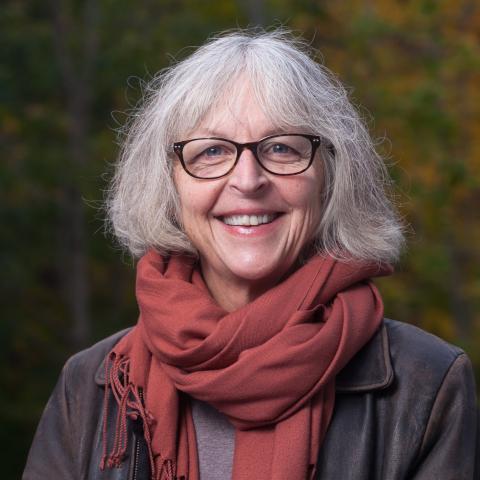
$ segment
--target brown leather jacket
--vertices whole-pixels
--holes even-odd
[[[473,480],[479,473],[475,471],[477,420],[474,380],[468,357],[459,349],[413,326],[386,319],[381,329],[337,377],[337,393],[334,415],[319,456],[315,478],[325,480]],[[122,331],[74,356],[66,363],[57,385],[45,409],[30,451],[22,480],[149,480],[149,474],[145,446],[140,425],[133,422],[129,425],[129,441],[130,453],[120,468],[101,471],[99,465],[102,453],[102,414],[104,383],[103,361],[106,354],[126,331]]]

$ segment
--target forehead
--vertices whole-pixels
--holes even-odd
[[[254,89],[248,80],[241,78],[231,83],[199,120],[194,127],[186,132],[183,138],[197,138],[201,136],[215,136],[227,138],[239,141],[248,141],[258,139],[272,134],[284,132],[288,130],[293,133],[298,129],[287,127],[286,122],[278,121],[278,115],[274,115],[275,107],[270,109],[258,88]]]

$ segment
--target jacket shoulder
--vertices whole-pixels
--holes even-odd
[[[400,364],[404,366],[410,366],[411,369],[430,369],[435,370],[440,373],[446,371],[459,355],[463,355],[464,351],[458,347],[448,343],[440,338],[413,325],[385,318],[384,323],[388,336],[390,353],[393,363]]]
[[[463,350],[413,325],[391,320],[386,320],[385,325],[389,341],[389,352],[394,375],[392,390],[397,395],[412,402],[412,406],[418,399],[419,391],[424,399],[429,398],[433,401],[444,384],[453,381],[466,382],[471,375],[472,369],[470,360]]]
[[[93,345],[75,354],[68,359],[65,365],[64,370],[77,379],[84,378],[94,378],[100,365],[102,364],[109,351],[114,347],[117,342],[131,330],[131,328],[127,328],[101,340]]]
[[[334,413],[319,456],[319,469],[317,478],[334,479],[370,479],[374,478],[403,479],[472,479],[476,436],[476,405],[473,372],[468,358],[461,349],[446,342],[435,336],[409,324],[386,319],[378,332],[350,364],[344,373],[340,387],[341,395],[336,396]]]
[[[98,467],[102,450],[101,443],[102,414],[104,393],[93,380],[96,372],[106,355],[129,330],[123,330],[70,357],[66,363],[43,413],[32,444],[23,476],[23,480],[54,479],[73,480],[91,478],[99,478],[100,472]]]
[[[458,357],[463,354],[462,350],[412,325],[388,319],[384,319],[382,326],[362,350],[361,349],[339,374],[336,380],[336,390],[343,392],[364,392],[386,389],[399,382],[411,385],[417,379],[429,379],[432,386],[441,382],[445,374]]]

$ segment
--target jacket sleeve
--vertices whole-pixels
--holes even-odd
[[[69,375],[70,361],[65,364],[56,386],[45,408],[32,443],[23,475],[22,480],[51,480],[55,479],[72,480],[80,478],[77,469],[79,464],[75,460],[72,435],[75,430],[72,408],[70,402],[67,381]]]
[[[472,367],[468,358],[465,354],[460,354],[451,365],[436,395],[419,452],[418,461],[412,475],[408,477],[414,480],[472,480],[476,477],[475,470],[476,444],[478,440],[477,435],[477,410],[475,394],[475,385]]]

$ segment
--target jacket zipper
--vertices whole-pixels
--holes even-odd
[[[139,480],[137,479],[138,469],[138,461],[140,450],[140,443],[136,437],[135,440],[135,447],[134,466],[132,480]]]
[[[138,463],[140,452],[140,442],[137,437],[138,436],[134,435],[135,439],[135,447],[134,460],[134,464],[132,480],[138,480],[137,475],[138,477]],[[143,389],[139,388],[139,394],[142,405],[144,404]]]

